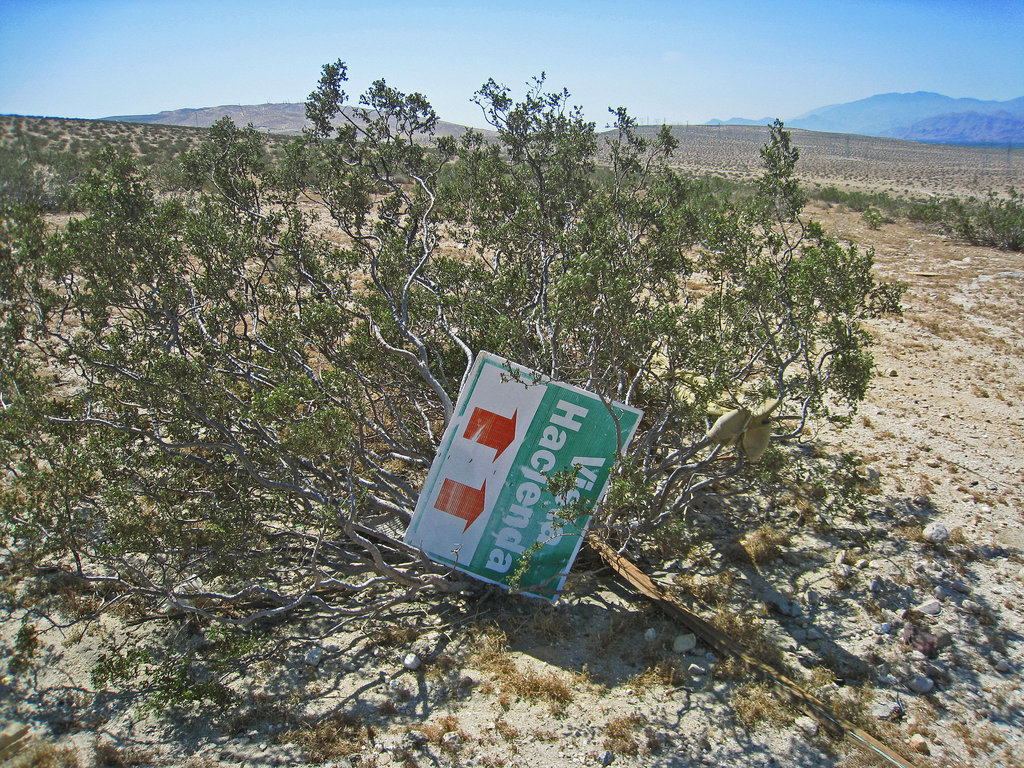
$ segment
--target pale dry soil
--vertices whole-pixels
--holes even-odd
[[[838,235],[876,249],[878,272],[906,282],[905,315],[870,321],[879,374],[849,429],[818,425],[801,450],[856,454],[870,498],[868,513],[858,519],[807,517],[788,499],[767,500],[741,513],[710,508],[692,522],[701,535],[686,557],[642,565],[699,612],[715,601],[740,618],[732,628],[742,642],[771,642],[780,661],[809,689],[922,766],[1024,766],[1024,696],[1017,688],[1024,662],[1024,332],[1024,255],[962,245],[903,223],[868,229],[859,214],[819,207],[809,211]],[[325,626],[310,626],[283,662],[258,665],[226,681],[240,698],[227,706],[180,706],[147,713],[133,693],[95,690],[88,674],[105,638],[140,646],[167,640],[203,651],[205,634],[173,621],[148,630],[130,629],[111,616],[80,631],[54,629],[34,618],[44,643],[29,672],[5,676],[0,687],[0,722],[32,726],[38,765],[119,765],[552,766],[851,766],[881,764],[756,685],[701,644],[684,652],[672,650],[682,630],[614,581],[593,554],[580,560],[568,594],[555,607],[501,594],[413,608],[399,621],[405,632],[383,632],[369,623],[322,636]],[[2,610],[4,652],[9,654],[30,593],[47,595],[46,581],[26,579],[5,589]],[[737,532],[761,527],[780,532],[778,557],[757,567],[736,554]],[[939,544],[922,540],[921,529],[932,521],[944,524],[952,536]],[[202,680],[210,672],[198,661],[189,675]]]

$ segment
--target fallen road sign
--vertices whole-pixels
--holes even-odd
[[[581,544],[594,507],[603,497],[616,456],[631,440],[644,412],[622,404],[603,401],[599,396],[568,384],[557,382],[483,351],[477,357],[427,477],[404,541],[433,559],[482,580],[555,602]]]

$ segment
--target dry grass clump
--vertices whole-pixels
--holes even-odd
[[[635,732],[646,722],[642,716],[634,713],[613,718],[607,722],[605,728],[606,736],[603,742],[604,748],[617,754],[630,755],[636,755],[640,752],[641,744],[634,736]]]
[[[629,678],[628,684],[634,688],[643,689],[655,686],[674,687],[683,683],[690,678],[685,670],[671,660],[663,660],[647,667],[643,672]]]
[[[753,729],[761,723],[777,726],[788,725],[794,718],[788,706],[777,699],[768,683],[750,682],[742,685],[732,695],[731,704],[737,720],[748,729]]]
[[[574,697],[572,681],[565,676],[552,672],[538,673],[529,669],[524,670],[520,669],[520,674],[508,680],[507,688],[514,692],[518,696],[529,701],[543,701],[547,703],[552,714],[561,714]]]
[[[97,741],[94,748],[96,768],[134,768],[138,766],[144,766],[153,764],[155,757],[150,751],[131,747],[120,747],[113,743]]]
[[[790,542],[788,535],[775,529],[771,525],[765,524],[746,536],[740,543],[754,565],[761,565],[769,563],[778,558],[781,554],[783,546],[788,546]]]
[[[517,728],[500,717],[495,723],[495,728],[505,741],[511,744],[515,744],[521,737],[521,731]]]
[[[717,606],[727,601],[735,581],[735,575],[728,571],[721,571],[713,575],[709,576],[698,574],[680,574],[673,577],[674,584],[706,605]]]
[[[369,632],[370,639],[379,646],[389,648],[409,645],[419,638],[421,630],[415,626],[407,625],[400,625],[386,624]]]
[[[280,741],[299,744],[311,761],[319,763],[343,758],[360,753],[370,746],[374,735],[373,727],[350,713],[340,712],[315,722],[308,722],[282,733],[279,737]]]
[[[480,687],[485,692],[497,691],[500,705],[507,710],[511,705],[513,696],[532,702],[542,701],[547,703],[552,714],[560,715],[574,698],[574,684],[586,681],[582,675],[560,674],[553,671],[539,671],[517,664],[509,651],[507,637],[504,632],[496,628],[489,628],[474,640],[469,662],[490,675],[492,679]]]
[[[22,742],[9,745],[11,750],[0,751],[0,758],[6,768],[80,768],[80,764],[76,750],[71,747],[59,747],[51,743],[33,738],[28,743]]]
[[[723,608],[716,613],[711,622],[715,627],[733,639],[751,655],[777,669],[784,669],[782,653],[766,632],[764,623],[760,618],[749,612],[736,612]],[[747,673],[747,665],[739,657],[729,657],[719,664],[715,671],[717,676],[734,679],[744,677]]]
[[[450,733],[458,733],[462,741],[466,741],[470,736],[460,728],[458,718],[450,714],[447,714],[434,723],[425,724],[420,728],[432,744],[439,745],[443,744],[445,736]]]

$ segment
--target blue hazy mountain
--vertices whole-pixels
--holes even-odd
[[[818,131],[902,138],[922,141],[970,144],[1003,143],[1024,143],[1024,97],[1002,102],[965,98],[954,98],[931,92],[881,94],[857,101],[820,107],[788,120],[786,126]]]

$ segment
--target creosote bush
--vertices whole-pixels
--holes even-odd
[[[84,213],[54,232],[37,208],[5,200],[0,218],[0,455],[0,539],[21,563],[57,566],[102,586],[99,612],[128,597],[150,615],[186,615],[246,627],[298,612],[329,615],[343,622],[419,595],[464,589],[465,583],[400,542],[423,480],[473,358],[482,349],[646,411],[639,433],[620,457],[607,501],[594,522],[620,548],[644,546],[661,526],[678,525],[695,501],[739,477],[756,483],[755,462],[768,447],[798,436],[808,418],[847,413],[863,398],[873,368],[863,319],[899,307],[899,287],[875,282],[871,252],[842,244],[800,213],[805,199],[792,172],[799,154],[780,122],[769,129],[757,193],[732,201],[667,166],[675,142],[668,130],[645,138],[624,109],[613,110],[614,131],[600,135],[564,91],[549,91],[542,75],[518,102],[507,88],[489,80],[474,97],[497,136],[432,137],[438,119],[424,95],[401,93],[379,80],[353,106],[344,91],[346,66],[329,63],[306,106],[311,128],[270,163],[263,135],[223,120],[184,158],[181,190],[159,192],[129,157],[108,150],[78,186],[74,202]]]

